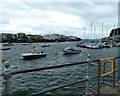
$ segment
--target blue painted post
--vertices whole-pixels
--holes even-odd
[[[7,61],[4,66],[5,66],[5,69],[3,71],[4,85],[5,84],[3,95],[8,96],[10,96],[10,84],[11,72],[9,67],[10,65]]]

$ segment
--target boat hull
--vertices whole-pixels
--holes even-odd
[[[3,44],[3,46],[14,46],[14,44]]]
[[[79,54],[81,52],[79,51],[73,51],[63,50],[64,54]]]
[[[27,60],[40,58],[43,57],[47,56],[46,55],[45,53],[37,54],[27,53],[29,54],[21,54],[23,58],[23,59]]]
[[[99,47],[86,47],[89,49],[102,49]]]
[[[12,48],[1,48],[0,50],[6,51],[4,50],[10,50]]]
[[[82,51],[77,48],[68,47],[63,50],[64,54],[78,54]]]
[[[21,45],[31,45],[31,43],[24,43]]]
[[[50,47],[50,44],[42,44],[41,47]]]
[[[82,43],[78,43],[77,46],[77,47],[86,48],[86,45],[84,43],[80,44]]]

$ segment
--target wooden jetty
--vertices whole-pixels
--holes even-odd
[[[111,96],[120,96],[120,81],[119,83],[117,82],[116,81],[115,86],[111,86],[106,84],[107,85],[103,84],[100,88],[100,94],[107,94]]]

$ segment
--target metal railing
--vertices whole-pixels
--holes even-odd
[[[88,57],[86,61],[82,62],[78,62],[70,64],[67,64],[52,66],[39,68],[33,69],[24,70],[13,72],[12,73],[9,67],[10,65],[9,63],[5,63],[5,69],[3,71],[2,75],[4,79],[4,91],[2,95],[3,96],[10,96],[10,82],[11,76],[13,76],[17,74],[32,72],[46,70],[52,69],[65,67],[78,65],[87,64],[87,74],[86,78],[79,80],[79,81],[67,84],[57,87],[44,91],[40,93],[33,94],[30,96],[33,96],[39,94],[44,94],[44,93],[59,89],[64,87],[73,85],[78,83],[85,82],[86,82],[86,87],[85,94],[88,95],[86,94],[91,94],[91,91],[96,94],[100,94],[101,78],[103,78],[102,80],[104,83],[105,79],[104,81],[104,76],[101,76],[101,72],[102,68],[100,65],[101,65],[100,62],[99,58],[98,60],[92,60],[90,59],[90,55],[88,55]],[[98,68],[98,75],[96,76],[90,76],[90,66],[94,66]],[[96,78],[98,79],[97,86],[97,90],[95,90],[91,87],[90,82],[92,79]],[[120,72],[120,70],[119,66],[117,70],[114,66],[114,68],[110,74],[113,74],[113,86],[115,86],[115,73]],[[107,63],[108,62],[103,62],[103,72],[105,72],[105,66]],[[120,59],[120,57],[116,57],[112,59],[114,60],[114,65],[116,64],[115,60],[118,59]],[[118,74],[118,81],[120,81],[120,74]],[[96,61],[97,63],[97,64],[95,63]],[[107,75],[109,75],[108,73]]]

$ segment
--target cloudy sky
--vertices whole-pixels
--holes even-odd
[[[101,38],[102,36],[102,21],[103,23],[103,34],[104,36],[108,36],[112,28],[117,27],[118,23],[118,2],[112,1],[102,2],[104,1],[99,2],[93,1],[89,1],[89,0],[85,2],[77,1],[59,0],[57,2],[48,0],[50,1],[44,0],[47,2],[42,2],[39,0],[35,0],[31,2],[26,0],[23,1],[19,0],[4,0],[0,1],[0,32],[3,33],[15,33],[22,32],[28,34],[38,34],[42,35],[49,34],[58,34],[71,35],[83,38]]]

